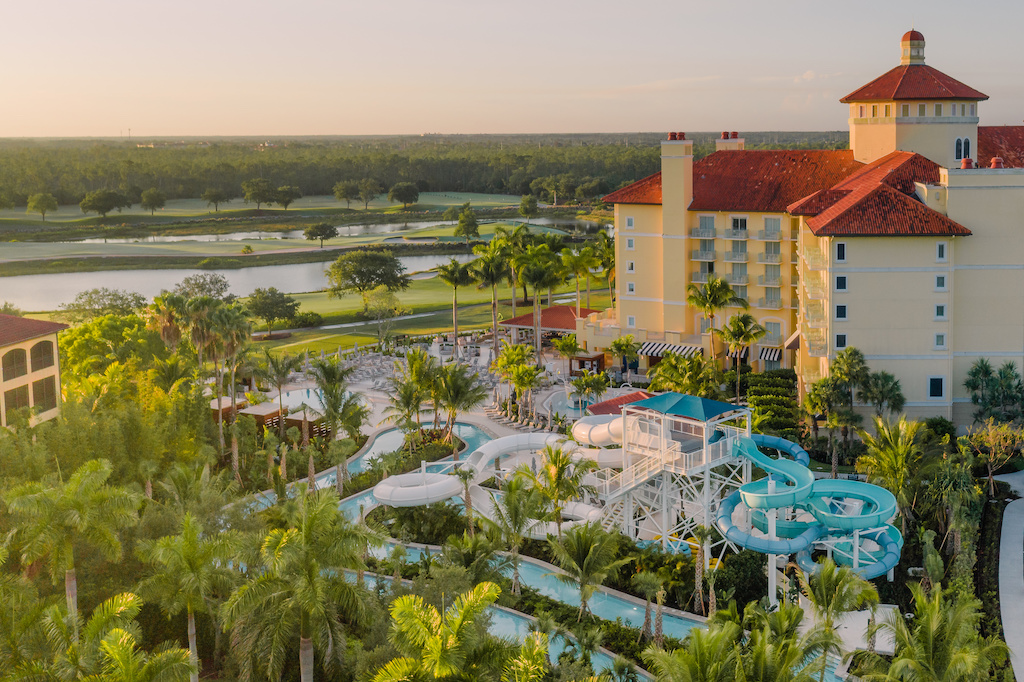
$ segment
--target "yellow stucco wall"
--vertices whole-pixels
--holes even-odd
[[[57,404],[55,408],[37,413],[33,419],[33,423],[47,420],[59,415],[61,400],[61,390],[59,372],[59,357],[56,333],[0,347],[0,367],[5,356],[12,351],[20,349],[25,351],[27,358],[28,373],[5,381],[0,372],[0,426],[7,426],[6,411],[7,411],[6,392],[24,386],[28,386],[30,405],[34,407],[36,403],[32,384],[47,377],[54,377]],[[31,363],[31,349],[40,342],[52,342],[53,362],[51,366],[33,371]]]

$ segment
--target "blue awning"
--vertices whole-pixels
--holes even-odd
[[[666,393],[641,401],[632,404],[632,407],[641,407],[665,414],[685,417],[704,422],[709,421],[720,415],[742,409],[736,405],[694,396],[677,393]]]

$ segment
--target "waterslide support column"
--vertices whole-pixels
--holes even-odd
[[[853,535],[853,566],[854,570],[859,569],[860,539],[860,529],[855,529]]]
[[[768,591],[769,603],[773,606],[778,606],[777,589],[777,579],[776,554],[768,554],[767,570],[768,572]],[[767,509],[768,536],[770,540],[777,540],[777,509]],[[776,483],[774,479],[769,476],[768,489],[768,493],[773,495],[776,491]]]

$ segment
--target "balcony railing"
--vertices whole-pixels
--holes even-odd
[[[825,297],[825,288],[818,277],[806,278],[802,283],[802,287],[806,293],[808,299],[817,300],[823,300]]]
[[[825,270],[827,264],[824,256],[818,247],[805,246],[801,252],[801,256],[806,263],[808,268],[812,270]]]
[[[767,334],[760,339],[759,344],[763,347],[773,347],[780,346],[783,341],[781,335]]]
[[[762,275],[758,277],[758,285],[763,286],[780,287],[782,282],[781,275],[777,276]]]
[[[783,255],[779,253],[762,253],[758,255],[758,262],[765,264],[779,264],[783,262]]]
[[[710,277],[713,273],[700,272],[696,272],[691,274],[691,281],[695,283],[704,283],[708,282]]]
[[[726,282],[732,285],[746,285],[748,282],[748,275],[728,274],[725,277]]]
[[[781,230],[763,230],[758,233],[758,239],[764,241],[782,241],[782,234]]]
[[[737,263],[747,263],[749,255],[747,251],[725,251],[722,259],[726,262]]]
[[[825,314],[825,307],[823,303],[819,301],[808,301],[804,308],[804,317],[809,328],[822,329],[827,327],[827,318]]]
[[[773,298],[760,298],[758,301],[757,307],[761,308],[772,309],[782,309],[782,300]]]
[[[713,262],[716,258],[716,252],[713,250],[709,251],[699,250],[691,251],[691,261]]]
[[[716,228],[700,227],[690,229],[689,235],[691,238],[712,239],[716,238]]]
[[[729,229],[724,230],[724,239],[743,240],[749,239],[749,232],[745,229],[733,229],[729,228]]]

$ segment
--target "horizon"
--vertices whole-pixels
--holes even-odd
[[[0,72],[0,86],[11,98],[0,124],[0,139],[119,139],[131,129],[133,138],[374,136],[590,134],[608,131],[706,130],[825,131],[846,129],[847,111],[838,99],[899,64],[899,37],[912,26],[925,33],[927,63],[991,96],[979,109],[983,125],[1020,124],[1024,114],[1023,58],[1012,41],[992,39],[991,12],[961,16],[962,5],[945,0],[929,5],[927,13],[875,1],[855,11],[795,0],[783,8],[741,0],[725,3],[691,2],[683,8],[666,0],[644,0],[625,9],[611,1],[553,4],[527,0],[512,16],[504,5],[447,0],[428,5],[401,0],[382,17],[377,6],[335,6],[301,0],[286,10],[265,0],[245,6],[200,4],[197,0],[139,5],[117,0],[102,0],[97,5],[53,7],[21,4],[11,10],[11,26],[47,26],[43,51],[34,31],[15,32],[0,48],[0,57],[20,68]],[[1005,27],[1024,23],[1024,3],[1000,8],[1000,20]]]

